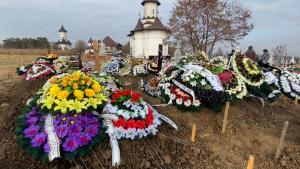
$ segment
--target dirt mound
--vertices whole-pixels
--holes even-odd
[[[160,126],[158,135],[154,137],[150,137],[135,141],[123,140],[119,141],[121,152],[121,164],[118,168],[203,168],[207,169],[211,168],[234,169],[246,168],[247,159],[251,154],[255,156],[255,167],[267,169],[285,168],[294,169],[298,168],[300,164],[300,138],[299,134],[300,126],[300,107],[295,106],[288,100],[282,97],[272,105],[266,105],[263,109],[258,101],[248,100],[241,101],[231,104],[229,118],[229,123],[225,134],[221,135],[221,129],[223,113],[216,114],[207,109],[203,109],[198,112],[189,113],[180,111],[173,106],[161,107],[156,107],[159,112],[168,116],[178,125],[180,131],[176,131],[166,124]],[[96,149],[87,157],[78,159],[75,161],[65,161],[57,160],[49,164],[43,164],[30,158],[16,143],[14,135],[15,125],[16,118],[28,98],[42,86],[44,81],[28,81],[19,80],[13,81],[0,82],[0,107],[0,136],[0,168],[51,168],[55,169],[62,168],[111,168],[111,150],[108,139]],[[286,120],[290,122],[287,134],[285,145],[279,160],[275,163],[273,160],[283,125]],[[136,77],[128,77],[120,79],[124,85],[127,80],[128,88],[138,89],[140,78]],[[197,128],[196,143],[191,143],[190,139],[191,127],[191,123],[197,123]],[[154,105],[161,102],[157,99],[142,94],[145,100]]]

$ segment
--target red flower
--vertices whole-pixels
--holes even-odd
[[[125,96],[129,96],[130,95],[132,91],[130,90],[125,90],[124,93]]]
[[[189,98],[189,96],[184,96],[183,99],[185,101],[187,101]]]
[[[133,102],[137,102],[141,97],[139,93],[134,92],[132,95],[131,101]]]
[[[112,99],[111,102],[112,104],[116,102],[116,100]]]
[[[146,125],[145,121],[138,120],[137,122],[136,120],[136,127],[142,129],[143,129],[147,126]]]
[[[154,118],[153,114],[153,110],[150,108],[148,108],[148,114],[145,120],[147,126],[154,124],[153,123]]]
[[[114,126],[117,127],[121,127],[125,128],[126,126],[126,120],[125,122],[124,118],[119,118],[119,120],[117,121],[113,121]]]
[[[118,92],[113,94],[112,95],[112,99],[116,100],[117,99],[121,97],[121,96]]]
[[[130,128],[135,128],[136,126],[136,124],[134,120],[132,119],[127,122],[127,127]]]

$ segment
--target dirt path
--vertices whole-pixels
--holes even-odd
[[[300,164],[300,106],[296,107],[288,100],[282,97],[272,105],[266,105],[263,109],[259,102],[251,100],[240,101],[232,104],[230,108],[229,123],[225,134],[221,135],[221,129],[223,113],[215,114],[205,108],[199,112],[189,113],[180,111],[173,106],[161,107],[156,107],[159,112],[168,116],[180,127],[178,132],[172,129],[165,123],[159,127],[159,133],[156,137],[151,137],[135,141],[121,140],[120,143],[122,163],[118,168],[172,168],[235,169],[246,168],[247,159],[251,154],[255,156],[255,167],[266,169],[286,168],[293,169],[299,168]],[[13,168],[51,168],[55,169],[62,168],[110,168],[111,158],[111,150],[108,139],[102,144],[88,157],[69,162],[56,161],[50,164],[42,164],[30,158],[15,142],[14,132],[15,128],[15,120],[26,100],[42,86],[43,82],[27,82],[19,79],[16,81],[0,82],[0,103],[1,107],[0,114],[0,169]],[[290,122],[283,154],[278,162],[273,161],[274,156],[283,125],[286,120]],[[133,83],[127,87],[138,90],[138,82],[141,78],[135,77],[121,79],[123,83],[126,81]],[[191,123],[197,123],[197,128],[196,143],[192,144],[190,140],[191,127]],[[144,99],[152,104],[159,104],[159,100],[143,94]]]

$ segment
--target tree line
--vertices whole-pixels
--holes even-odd
[[[42,49],[49,48],[50,46],[50,44],[47,38],[45,37],[40,37],[36,38],[10,38],[3,40],[2,48],[9,48],[24,49],[28,49],[33,48]]]

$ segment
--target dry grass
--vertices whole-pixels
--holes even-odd
[[[13,78],[17,78],[18,76],[16,73],[16,68],[22,65],[26,65],[30,63],[40,56],[41,55],[26,54],[26,55],[8,54],[0,54],[0,80],[10,79]]]

